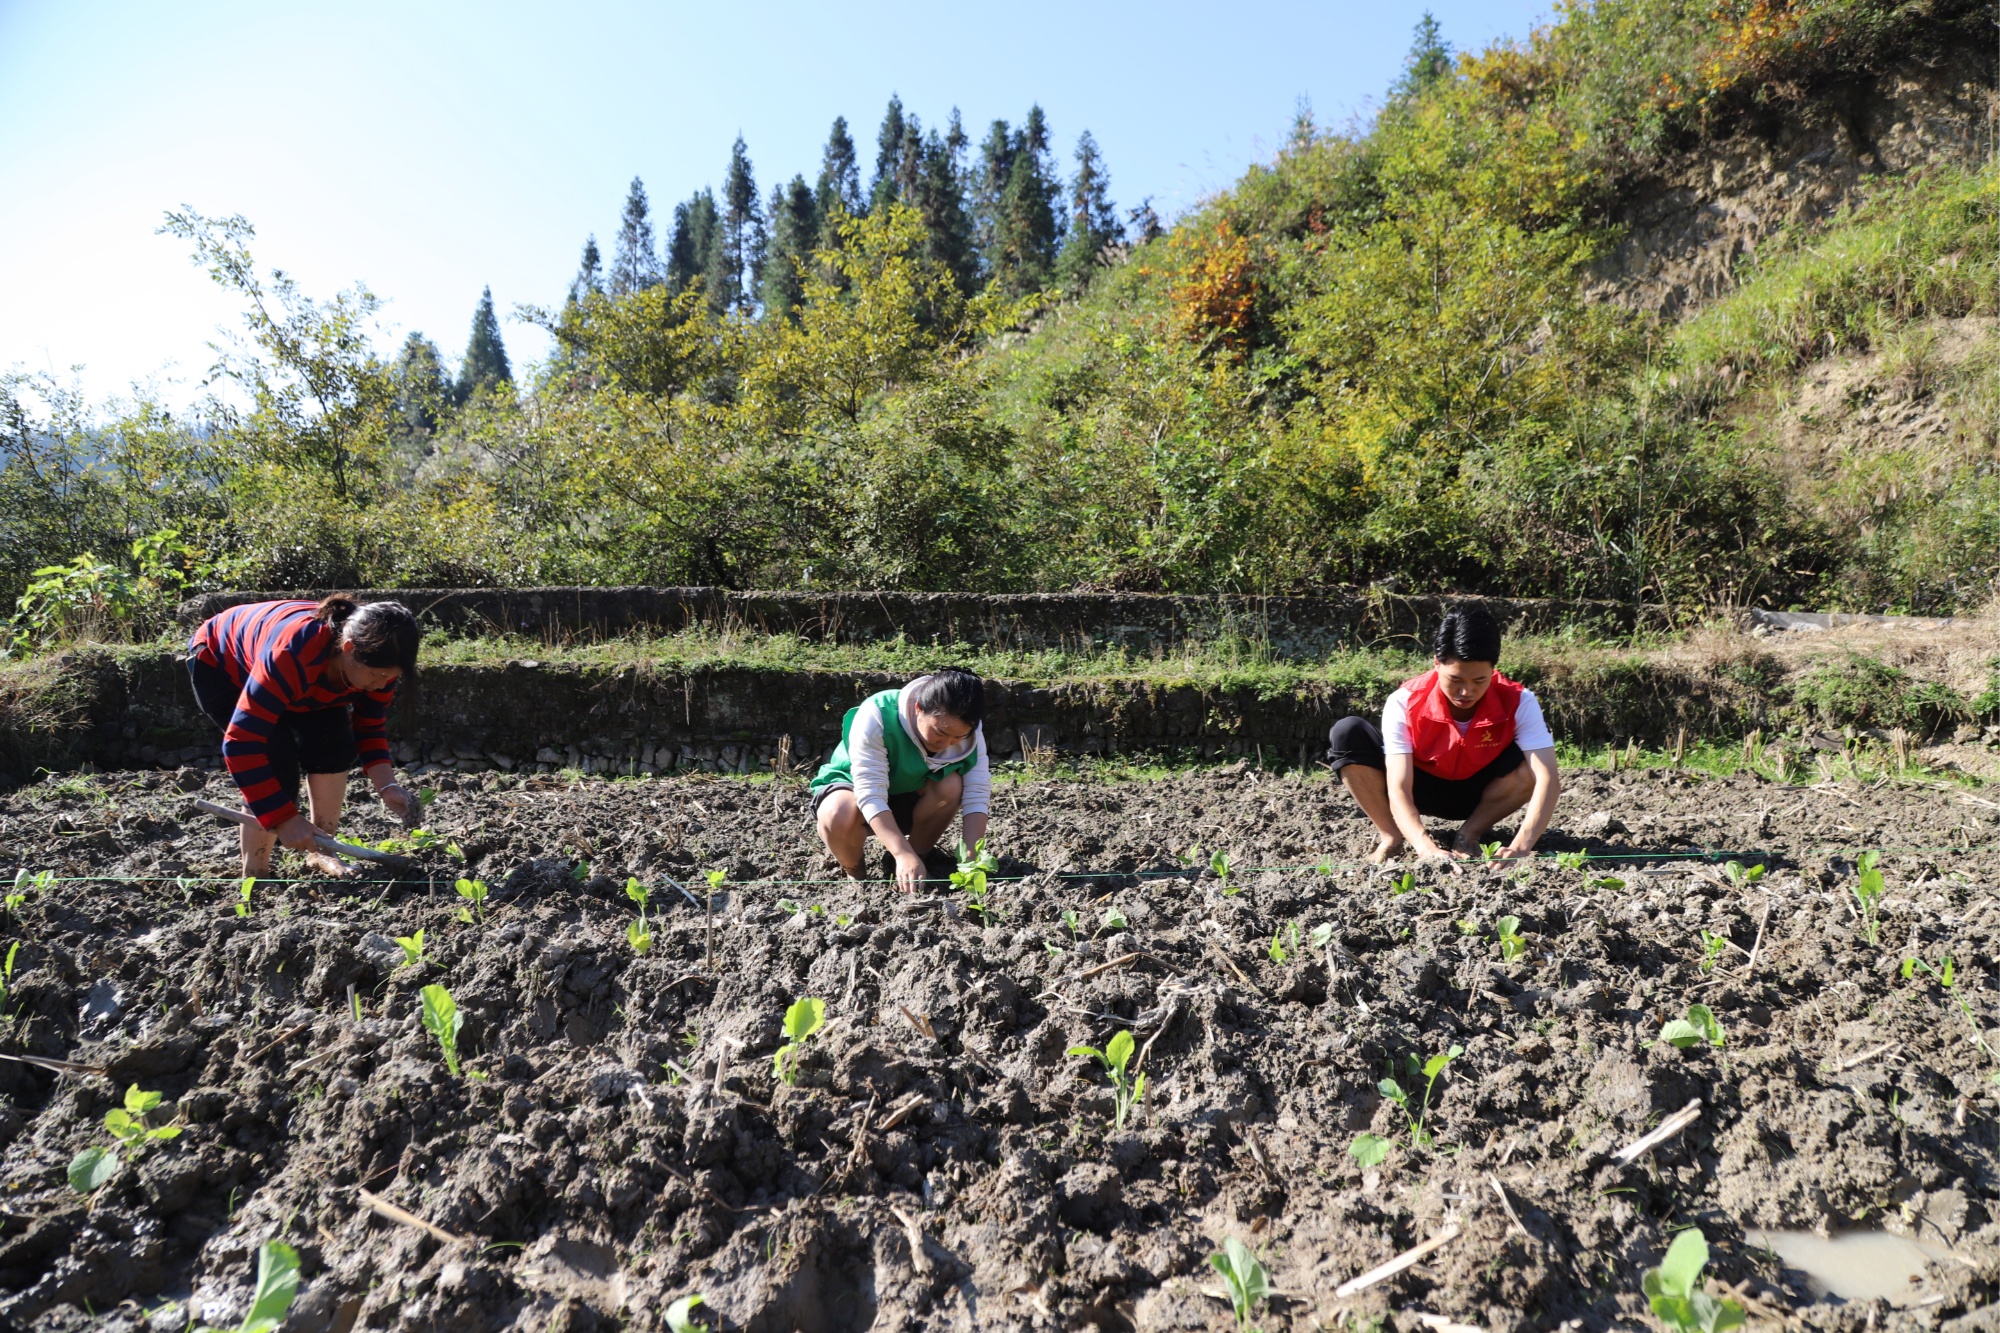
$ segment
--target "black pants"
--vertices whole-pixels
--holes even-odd
[[[273,726],[269,744],[269,768],[295,806],[298,802],[301,770],[310,774],[351,772],[359,756],[348,705],[282,714]],[[226,672],[190,656],[188,664],[191,683],[200,710],[226,733],[241,693]]]
[[[907,836],[913,827],[914,809],[922,791],[914,791],[901,794],[892,794],[889,798],[889,807],[899,829]],[[815,816],[821,804],[835,791],[853,791],[852,784],[843,781],[830,784],[815,794],[812,806]]]
[[[1413,798],[1419,814],[1429,817],[1459,821],[1469,818],[1482,799],[1487,787],[1496,779],[1513,772],[1525,762],[1525,756],[1518,744],[1511,742],[1494,760],[1469,777],[1456,780],[1441,779],[1418,768],[1414,771]],[[1376,724],[1363,717],[1351,716],[1334,725],[1330,733],[1329,759],[1336,774],[1350,764],[1386,771],[1382,734]]]

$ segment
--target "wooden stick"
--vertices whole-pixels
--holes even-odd
[[[911,1249],[913,1266],[920,1272],[929,1272],[933,1267],[933,1263],[926,1250],[926,1239],[920,1224],[913,1216],[899,1207],[892,1206],[890,1210],[904,1226]]]
[[[1514,1227],[1532,1243],[1539,1243],[1536,1237],[1527,1229],[1515,1210],[1504,1188],[1494,1175],[1489,1173],[1486,1179]]]
[[[413,863],[407,858],[343,842],[323,832],[315,833],[313,844],[315,849],[336,856],[344,856],[401,869],[410,867]],[[245,811],[234,810],[205,800],[196,800],[193,804],[198,809],[246,827],[261,827],[255,816]]]
[[[260,1048],[246,1059],[246,1062],[253,1063],[272,1050],[298,1035],[308,1030],[310,1023],[302,1023],[286,1030]]]
[[[1703,1104],[1700,1098],[1695,1098],[1679,1111],[1670,1116],[1655,1129],[1632,1144],[1613,1155],[1622,1164],[1628,1165],[1639,1156],[1665,1142],[1699,1119]]]
[[[1840,1073],[1856,1067],[1868,1061],[1897,1049],[1901,1043],[1892,1041],[1836,1063],[1830,1067],[1830,1072]]]
[[[1079,980],[1088,980],[1104,973],[1131,963],[1145,956],[1142,952],[1128,952],[1119,957],[1089,969],[1077,975]]]
[[[1754,975],[1757,957],[1774,900],[1767,894],[1765,908],[1760,917],[1759,928],[1745,967],[1746,975]]]
[[[103,1076],[108,1072],[108,1067],[89,1065],[40,1057],[0,1053],[0,1059],[16,1062],[59,1073],[67,1073]]]
[[[1462,1229],[1457,1222],[1449,1224],[1436,1236],[1389,1261],[1341,1285],[1334,1292],[1335,1298],[1345,1298],[1359,1293],[1414,1266],[1423,1259],[1460,1235]]]
[[[1211,939],[1206,939],[1205,943],[1209,949],[1243,984],[1261,995],[1261,988]]]
[[[878,1128],[882,1133],[894,1128],[927,1103],[926,1095],[920,1092],[910,1094],[894,1107]]]
[[[447,1244],[469,1243],[466,1240],[411,1213],[364,1189],[357,1187],[357,1193],[362,1201],[371,1211],[388,1220],[422,1231]]]

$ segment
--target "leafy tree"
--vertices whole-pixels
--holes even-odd
[[[760,286],[760,300],[767,318],[790,318],[804,296],[802,269],[811,259],[820,230],[817,197],[800,174],[787,186],[774,187],[770,205],[770,239]]]
[[[856,148],[844,117],[835,117],[824,152],[816,190],[816,214],[824,220],[838,208],[851,216],[860,216],[866,212],[866,202],[861,193]],[[817,237],[816,243],[826,243]]]
[[[456,396],[461,403],[476,392],[499,383],[512,383],[512,374],[492,302],[490,286],[483,290],[472,320],[470,336],[456,387]]]
[[[1108,175],[1093,136],[1086,130],[1079,138],[1075,156],[1076,171],[1072,181],[1069,211],[1069,229],[1057,262],[1057,273],[1064,285],[1077,292],[1087,285],[1101,255],[1107,248],[1124,240],[1124,230],[1108,194]]]
[[[1415,27],[1412,45],[1405,61],[1404,72],[1392,86],[1390,96],[1392,102],[1404,103],[1416,99],[1449,75],[1453,67],[1451,45],[1443,39],[1441,26],[1431,12],[1426,10]]]
[[[716,242],[708,264],[708,297],[717,313],[751,310],[755,304],[767,240],[762,207],[744,140],[739,133],[732,147],[731,158],[718,204]]]
[[[1166,231],[1159,215],[1152,206],[1152,199],[1149,195],[1136,207],[1128,211],[1127,218],[1130,233],[1134,236],[1137,244],[1145,244],[1159,239]]]
[[[882,208],[900,198],[901,172],[906,137],[909,131],[899,96],[892,94],[881,126],[878,132],[876,164],[870,186],[870,209]]]
[[[593,233],[585,242],[578,272],[569,289],[567,300],[572,303],[579,302],[592,293],[603,293],[600,252]]]
[[[614,251],[614,258],[609,277],[609,290],[615,294],[623,294],[644,289],[661,281],[660,266],[647,196],[642,181],[636,175],[631,182]]]
[[[666,283],[675,295],[685,290],[697,279],[705,279],[710,269],[717,244],[719,228],[718,211],[713,193],[705,187],[675,208],[675,221],[668,252]]]

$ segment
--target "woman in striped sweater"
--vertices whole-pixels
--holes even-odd
[[[386,806],[402,817],[416,812],[414,796],[394,782],[386,736],[387,713],[398,684],[415,676],[420,631],[410,610],[395,602],[358,603],[332,595],[321,601],[273,601],[236,606],[205,621],[190,643],[189,672],[198,705],[223,731],[223,760],[260,827],[242,829],[242,874],[268,875],[274,840],[304,853],[311,868],[336,878],[349,873],[339,860],[310,849],[316,833],[335,833],[349,772],[358,761]],[[299,814],[298,788],[303,769],[309,799],[311,822]]]

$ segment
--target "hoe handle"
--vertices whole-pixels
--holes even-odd
[[[338,856],[344,856],[395,867],[407,867],[410,863],[406,858],[342,842],[322,832],[315,835],[313,842],[316,849]],[[229,808],[204,800],[195,800],[194,808],[246,827],[260,827],[256,818],[248,812]]]

